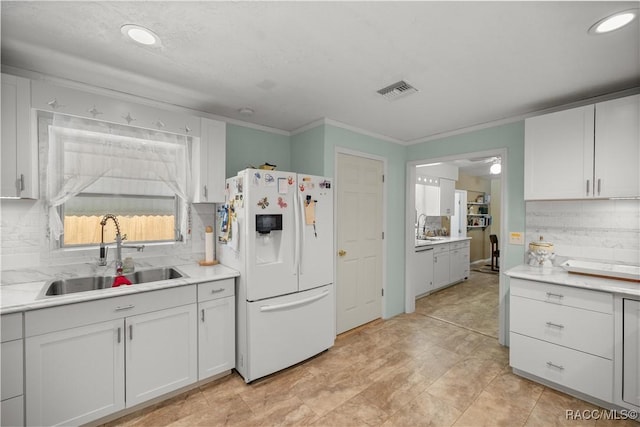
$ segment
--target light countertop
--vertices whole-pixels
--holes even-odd
[[[622,280],[596,277],[580,274],[571,273],[560,267],[540,267],[524,265],[520,265],[506,271],[505,274],[510,277],[549,283],[553,284],[578,287],[588,289],[599,291],[609,292],[626,296],[640,297],[640,283]]]
[[[95,264],[81,264],[19,270],[3,271],[0,289],[0,314],[5,314],[93,300],[162,289],[236,277],[239,276],[239,272],[223,265],[207,266],[200,266],[195,260],[171,258],[144,262],[143,265],[136,265],[136,270],[142,270],[155,267],[174,267],[186,276],[182,278],[89,291],[56,296],[41,296],[43,288],[52,280],[64,278],[82,277],[94,275],[111,275],[114,273],[105,267],[96,268]]]
[[[471,237],[443,237],[438,240],[427,240],[415,239],[415,247],[418,248],[426,246],[431,246],[448,243],[456,242],[460,241],[471,240]]]

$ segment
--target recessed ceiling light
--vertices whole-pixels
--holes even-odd
[[[596,35],[611,32],[621,28],[630,23],[638,16],[638,9],[631,9],[619,12],[618,12],[600,20],[589,28],[588,33]]]
[[[136,42],[148,46],[160,46],[160,40],[158,36],[152,31],[148,29],[138,25],[132,24],[126,24],[121,27],[121,33]]]

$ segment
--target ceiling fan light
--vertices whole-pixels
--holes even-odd
[[[616,13],[600,20],[590,27],[588,33],[597,35],[611,32],[621,28],[632,22],[636,17],[638,13],[637,8]]]

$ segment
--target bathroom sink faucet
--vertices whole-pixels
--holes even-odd
[[[136,246],[133,245],[123,246],[121,241],[126,239],[126,235],[122,237],[119,225],[119,223],[116,216],[112,214],[106,214],[100,222],[101,228],[101,232],[100,255],[98,265],[103,266],[107,265],[107,248],[104,242],[104,227],[109,219],[113,220],[116,228],[116,252],[115,263],[116,275],[121,275],[123,270],[122,252],[122,248],[135,248],[139,252],[144,249],[144,245]]]

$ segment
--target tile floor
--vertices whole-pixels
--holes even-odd
[[[316,426],[593,426],[639,427],[634,421],[566,420],[565,410],[596,410],[592,405],[513,375],[508,365],[508,350],[497,343],[497,276],[473,272],[468,281],[419,300],[415,313],[400,315],[385,321],[379,320],[337,337],[334,347],[310,360],[248,385],[235,373],[159,404],[111,422],[108,426],[264,426],[287,425]]]

